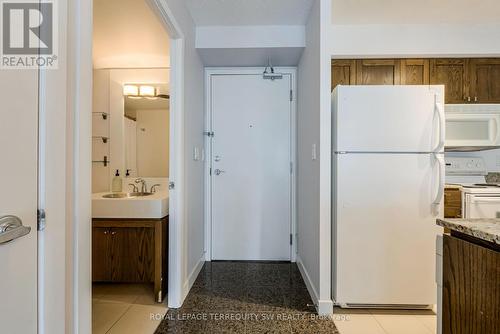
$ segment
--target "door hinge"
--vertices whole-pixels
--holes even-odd
[[[294,235],[290,234],[290,245],[294,244],[293,243],[293,236]]]
[[[205,131],[204,134],[205,135],[209,137],[214,137],[214,132],[212,131]]]
[[[293,101],[293,90],[290,90],[290,101]]]
[[[38,209],[37,212],[37,229],[38,231],[42,231],[45,229],[46,225],[46,214],[44,209]]]
[[[293,164],[294,163],[290,162],[290,174],[293,174]]]

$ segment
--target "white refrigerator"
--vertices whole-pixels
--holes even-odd
[[[436,218],[443,217],[445,119],[444,114],[444,86],[337,86],[332,95],[332,136],[333,144],[332,193],[332,238],[332,296],[335,303],[342,307],[413,308],[428,308],[436,303],[435,262],[436,253],[435,242],[439,229],[436,225]]]

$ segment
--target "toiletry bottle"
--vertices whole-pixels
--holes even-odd
[[[112,192],[121,192],[122,190],[122,178],[120,177],[119,170],[116,170],[116,172],[115,176],[112,181]]]

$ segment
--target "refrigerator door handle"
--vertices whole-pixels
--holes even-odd
[[[433,154],[437,161],[439,166],[438,165],[439,171],[439,180],[438,191],[435,199],[433,203],[434,205],[438,206],[441,204],[444,194],[444,189],[445,185],[444,184],[445,164],[444,159],[442,154],[437,154],[435,153]]]
[[[442,103],[438,102],[438,94],[435,94],[435,112],[437,113],[439,120],[439,141],[438,145],[435,149],[434,152],[441,152],[443,149],[445,145],[445,126],[446,128],[445,118],[444,107]]]

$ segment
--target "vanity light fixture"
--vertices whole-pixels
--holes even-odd
[[[142,97],[156,97],[156,89],[154,86],[142,85],[140,86],[139,87],[139,95]]]
[[[123,95],[126,96],[139,96],[139,87],[140,86],[127,84],[123,86]]]
[[[143,98],[156,99],[157,97],[157,92],[156,87],[148,85],[125,84],[123,87],[123,95],[134,99]]]

